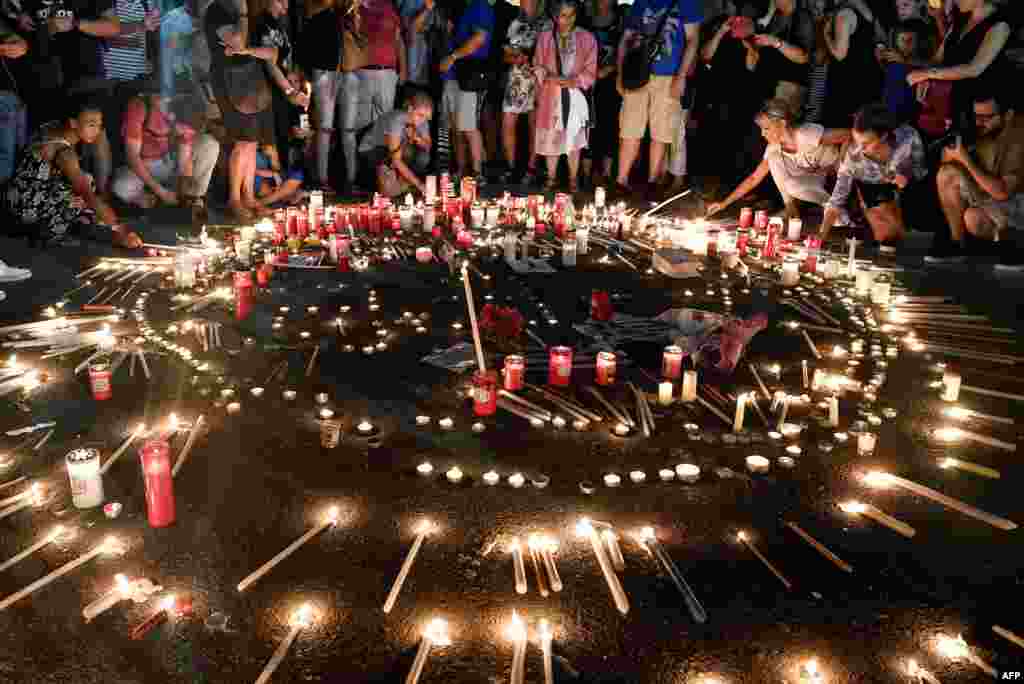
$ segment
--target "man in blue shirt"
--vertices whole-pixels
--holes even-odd
[[[658,183],[667,149],[675,140],[682,118],[681,100],[686,86],[686,76],[691,70],[696,58],[699,40],[699,30],[702,14],[698,0],[635,0],[627,18],[626,28],[618,52],[618,89],[624,98],[620,118],[621,138],[618,175],[615,192],[619,196],[629,195],[628,179],[648,124],[651,132],[648,179],[652,188]],[[655,41],[656,53],[648,83],[640,89],[627,91],[623,86],[622,75],[625,54],[645,36]]]
[[[487,71],[490,46],[495,23],[495,13],[488,0],[470,0],[469,4],[457,20],[451,42],[453,49],[441,62],[439,67],[444,83],[443,107],[450,119],[450,130],[454,131],[455,154],[458,174],[475,176],[479,187],[485,183],[482,173],[483,149],[483,139],[478,125],[479,111],[485,91],[465,90],[456,75],[456,63],[464,60],[463,73]],[[471,166],[467,166],[467,147]]]

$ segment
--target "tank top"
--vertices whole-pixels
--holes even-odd
[[[968,64],[973,61],[990,30],[996,25],[1002,22],[1009,23],[1003,11],[997,10],[965,34],[962,33],[969,20],[969,16],[955,11],[952,26],[946,38],[943,54],[943,66],[948,67]],[[976,78],[952,81],[952,113],[958,123],[971,112],[975,93],[993,92],[1008,81],[1002,80],[1007,64],[1005,47],[983,74]]]
[[[847,4],[839,10],[849,9],[857,15],[857,25],[849,40],[848,52],[844,60],[833,59],[828,66],[829,87],[825,110],[825,115],[828,127],[847,128],[852,124],[852,116],[863,106],[879,100],[882,88],[883,75],[874,55],[875,43],[874,21],[865,15],[857,5]]]

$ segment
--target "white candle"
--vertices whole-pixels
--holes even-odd
[[[788,520],[785,524],[813,548],[843,571],[849,573],[853,573],[853,567],[844,561],[812,536],[796,523]]]
[[[492,470],[484,473],[483,478],[484,483],[490,486],[493,486],[498,484],[500,480],[500,475],[496,471]]]
[[[958,400],[959,394],[961,387],[962,378],[959,374],[947,371],[943,375],[942,385],[943,383],[943,390],[940,397],[945,401],[954,402]]]
[[[337,507],[330,507],[325,520],[304,534],[255,571],[243,579],[237,586],[238,592],[243,592],[308,541],[327,528],[338,524],[340,511]]]
[[[803,386],[806,390],[810,385],[808,364],[806,359],[801,361],[802,371]]]
[[[674,470],[665,468],[659,470],[659,478],[664,482],[668,482],[674,480],[676,475]]]
[[[1017,448],[1016,444],[1011,443],[971,431],[961,429],[955,427],[939,428],[934,433],[935,437],[940,440],[946,442],[952,442],[964,439],[1012,452],[1015,452]]]
[[[5,610],[16,602],[26,597],[64,575],[69,573],[101,554],[112,554],[123,555],[127,547],[114,538],[110,537],[96,547],[23,588],[0,601],[0,611]]]
[[[424,476],[428,476],[432,474],[434,470],[434,466],[429,462],[421,462],[417,467],[417,471],[419,475]]]
[[[419,649],[404,684],[417,684],[425,665],[431,647],[435,645],[442,647],[449,646],[451,642],[446,621],[440,618],[434,618],[427,626],[423,633]]]
[[[802,219],[795,217],[789,219],[787,235],[787,239],[792,242],[796,242],[800,240],[802,229]]]
[[[520,488],[525,485],[526,478],[522,474],[517,472],[509,476],[507,480],[508,484],[514,488]]]
[[[176,476],[187,460],[200,428],[204,421],[204,416],[200,414],[194,422],[186,440],[185,444],[182,448],[172,469],[172,477]],[[229,412],[237,412],[241,407],[236,402],[236,409],[231,411],[231,404],[228,405]]]
[[[639,470],[634,470],[629,473],[630,480],[635,484],[640,484],[646,481],[646,475],[645,471]]]
[[[791,287],[797,285],[799,282],[799,262],[787,260],[783,262],[781,274],[781,284],[785,287]]]
[[[563,583],[554,560],[554,554],[557,552],[558,544],[556,540],[552,538],[544,538],[539,541],[539,551],[548,575],[549,583],[553,592],[561,592],[563,588]]]
[[[869,456],[873,454],[877,443],[877,437],[874,433],[868,432],[862,432],[858,434],[857,444],[858,446],[858,454],[861,456]]]
[[[528,592],[528,587],[523,556],[521,543],[518,537],[515,537],[510,544],[509,551],[512,556],[514,568],[515,588],[517,594],[523,595]]]
[[[745,458],[747,469],[752,473],[761,474],[768,472],[770,467],[770,460],[760,455],[752,455]]]
[[[742,432],[745,414],[745,408],[747,400],[747,395],[744,393],[737,394],[735,414],[733,424],[733,432]]]
[[[139,424],[134,431],[132,431],[126,439],[110,457],[100,468],[100,475],[105,474],[107,471],[128,448],[134,440],[144,433],[146,428],[145,424]]]
[[[791,582],[766,558],[748,537],[745,532],[740,531],[736,538],[749,549],[776,577],[785,587],[788,590],[792,588]]]
[[[615,569],[619,572],[624,571],[625,567],[623,555],[618,541],[618,537],[614,531],[606,528],[601,534],[607,546],[610,558]]]
[[[829,427],[838,427],[839,421],[839,403],[837,398],[833,397],[827,398],[828,408],[828,421]]]
[[[878,471],[871,471],[862,480],[870,486],[881,487],[893,485],[927,498],[948,508],[1006,531],[1015,529],[1019,526],[1014,522],[988,513],[927,487],[901,477]]]
[[[1012,425],[1016,422],[1010,418],[988,414],[965,408],[958,406],[953,406],[946,409],[943,413],[948,417],[958,420],[967,420],[973,418],[995,422],[1007,425]]]
[[[678,567],[662,546],[657,538],[654,528],[650,526],[641,528],[638,538],[641,545],[650,553],[658,559],[664,571],[672,581],[683,597],[695,621],[702,624],[707,621],[707,614],[699,600],[686,581]]]
[[[417,536],[412,546],[409,551],[405,560],[384,604],[383,609],[384,613],[389,613],[393,608],[398,596],[415,560],[418,553],[425,539],[434,529],[434,525],[428,520],[422,520],[417,529]]]
[[[267,684],[274,672],[286,656],[291,646],[302,630],[310,625],[313,619],[312,608],[309,604],[305,604],[291,617],[291,627],[289,632],[270,659],[254,684]]]
[[[695,483],[699,479],[701,471],[699,467],[693,464],[684,463],[676,465],[675,473],[679,480],[685,483]]]
[[[697,371],[693,370],[688,370],[684,372],[681,399],[685,402],[691,402],[695,400],[697,396]]]
[[[605,485],[610,488],[614,488],[618,487],[621,483],[621,476],[615,473],[608,473],[603,478]]]
[[[817,348],[812,339],[805,329],[801,328],[801,333],[812,353],[816,359],[821,359],[822,355]]]
[[[83,617],[87,623],[118,603],[129,598],[130,584],[127,579],[122,573],[115,576],[115,586],[107,593],[95,601],[86,606],[83,610]]]
[[[1000,475],[999,471],[982,465],[953,458],[945,458],[939,460],[939,466],[944,469],[952,468],[969,472],[992,479],[999,479]]]
[[[33,483],[30,488],[20,494],[6,500],[15,502],[0,510],[0,520],[13,514],[30,506],[38,506],[43,504],[43,491],[40,483]]]
[[[909,525],[885,513],[874,506],[856,501],[841,503],[840,508],[845,512],[856,515],[863,515],[908,538],[912,538],[916,534],[916,530]]]
[[[552,656],[552,651],[553,631],[547,619],[541,619],[539,625],[538,631],[541,644],[543,663],[544,680],[545,684],[554,684]]]
[[[584,518],[577,524],[577,533],[589,538],[593,550],[617,608],[623,614],[627,614],[629,610],[629,602],[618,578],[613,569],[601,539],[589,519]]]
[[[464,476],[463,472],[458,466],[454,466],[446,472],[446,477],[448,481],[454,484],[460,483]]]
[[[9,568],[36,552],[43,547],[59,538],[63,534],[64,529],[61,525],[57,525],[51,533],[0,564],[0,572]]]
[[[660,405],[665,406],[672,405],[674,388],[672,382],[668,381],[664,381],[659,384],[658,389],[658,401]]]
[[[525,662],[525,655],[527,639],[527,630],[525,625],[514,609],[511,622],[507,630],[508,636],[513,642],[514,649],[512,666],[511,671],[511,684],[523,684],[524,680]]]

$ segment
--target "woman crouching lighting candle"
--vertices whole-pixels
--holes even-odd
[[[425,665],[429,653],[432,646],[445,647],[451,645],[447,622],[440,618],[434,618],[425,628],[422,637],[421,642],[412,666],[406,678],[405,684],[417,684]]]

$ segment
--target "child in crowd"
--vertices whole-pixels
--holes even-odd
[[[304,180],[304,172],[300,166],[290,166],[285,172],[275,144],[262,144],[257,151],[256,168],[254,186],[256,196],[263,206],[269,206],[282,202],[293,204],[301,201],[306,193],[300,191]]]

